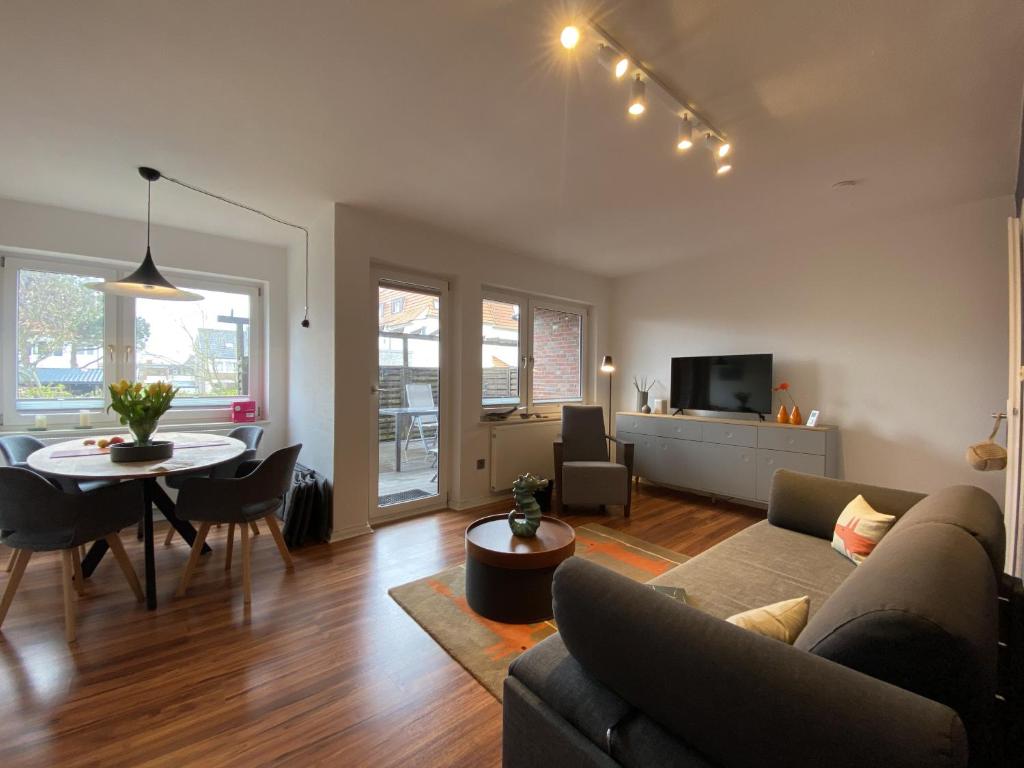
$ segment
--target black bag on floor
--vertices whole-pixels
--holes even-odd
[[[332,529],[332,509],[330,484],[321,474],[301,464],[296,464],[293,476],[293,482],[285,503],[283,534],[286,544],[290,547],[298,547],[311,540],[325,542],[330,540]]]

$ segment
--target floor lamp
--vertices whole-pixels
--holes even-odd
[[[611,430],[610,426],[611,422],[612,402],[612,381],[615,368],[611,355],[604,355],[600,368],[601,372],[608,374],[608,389],[609,393],[608,404],[609,407],[607,433],[611,435]]]

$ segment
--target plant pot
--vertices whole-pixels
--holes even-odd
[[[789,423],[792,425],[802,425],[803,423],[802,415],[798,406],[794,405],[789,415]]]
[[[776,416],[776,421],[782,424],[789,423],[789,414],[786,406],[783,404],[781,404]]]
[[[638,390],[637,395],[636,412],[649,413],[650,409],[648,404],[649,400],[649,392],[639,391]]]
[[[112,462],[117,463],[146,462],[159,461],[172,458],[174,445],[172,441],[152,441],[145,445],[140,445],[130,442],[110,445],[110,458]]]

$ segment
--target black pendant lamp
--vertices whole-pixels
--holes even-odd
[[[116,281],[87,284],[89,288],[108,294],[126,297],[176,301],[198,301],[205,298],[199,294],[179,289],[166,279],[158,270],[152,257],[150,245],[150,224],[151,190],[152,182],[161,179],[161,174],[153,168],[139,167],[139,173],[147,182],[147,247],[145,257],[138,269],[126,277]]]

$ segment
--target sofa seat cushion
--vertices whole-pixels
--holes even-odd
[[[563,463],[561,499],[563,503],[585,506],[597,506],[609,504],[624,505],[627,501],[630,480],[627,468],[621,464],[604,461],[572,461]]]
[[[625,719],[634,710],[627,702],[587,674],[579,663],[567,650],[560,636],[556,634],[547,638],[516,659],[510,667],[509,674],[522,682],[556,712],[604,752],[608,753],[608,732]]]
[[[650,584],[685,588],[688,604],[723,620],[740,612],[805,595],[810,597],[810,617],[855,569],[856,565],[831,548],[830,541],[772,525],[766,520],[746,529],[654,579]]]

